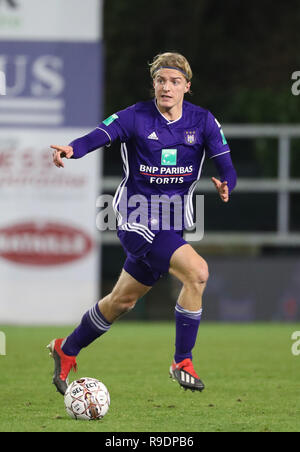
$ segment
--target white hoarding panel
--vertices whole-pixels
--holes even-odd
[[[101,30],[102,0],[2,0],[0,4],[0,73],[4,74],[6,83],[4,95],[0,95],[0,323],[33,324],[62,324],[78,322],[81,316],[98,298],[99,284],[99,248],[96,244],[95,204],[98,193],[98,180],[101,173],[99,153],[94,153],[79,161],[68,161],[64,170],[53,166],[50,144],[66,144],[94,128],[101,119],[102,103],[101,95],[102,53]]]
[[[101,38],[101,26],[102,0],[1,0],[0,5],[0,40],[11,40],[53,41],[94,41]]]
[[[98,178],[98,154],[94,153],[81,160],[71,160],[66,162],[64,169],[59,169],[52,165],[52,156],[48,146],[54,141],[64,143],[86,132],[81,129],[40,130],[34,132],[25,129],[12,132],[0,131],[0,288],[0,323],[42,324],[55,323],[65,324],[78,321],[81,315],[97,298],[98,287],[99,253],[96,243],[95,206]]]

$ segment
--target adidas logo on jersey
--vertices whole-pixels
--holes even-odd
[[[158,140],[158,138],[155,132],[153,132],[146,138],[153,140]]]

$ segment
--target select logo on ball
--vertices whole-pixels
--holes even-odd
[[[85,257],[92,250],[93,244],[89,235],[84,231],[76,227],[65,224],[53,222],[40,222],[26,222],[13,225],[0,229],[0,257],[15,263],[24,265],[41,266],[52,266],[65,264]]]
[[[68,387],[64,396],[64,401],[66,410],[70,417],[74,419],[89,420],[100,420],[107,414],[110,404],[110,396],[107,388],[103,383],[96,379],[87,377],[85,377],[71,383]]]

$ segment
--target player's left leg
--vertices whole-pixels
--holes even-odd
[[[190,245],[186,244],[176,250],[171,257],[169,272],[182,282],[183,286],[178,299],[175,310],[176,326],[176,337],[174,361],[170,369],[171,376],[177,380],[185,389],[200,390],[204,390],[204,385],[194,370],[192,360],[192,350],[195,346],[202,313],[202,298],[209,275],[207,263],[202,257],[198,255]]]
[[[51,342],[48,347],[55,362],[53,382],[60,393],[64,394],[68,385],[68,375],[72,368],[76,369],[76,357],[82,348],[86,347],[109,330],[112,324],[120,315],[124,314],[133,308],[136,302],[150,290],[152,286],[147,286],[141,283],[123,269],[120,277],[111,293],[102,299],[84,314],[78,327],[65,339],[56,339]]]
[[[68,336],[62,346],[63,352],[70,356],[77,356],[81,350],[108,331],[113,323],[122,315],[134,308],[136,302],[146,294],[151,288],[141,283],[123,269],[119,278],[111,293],[103,298],[95,305],[85,313],[79,326],[74,330],[72,334]]]

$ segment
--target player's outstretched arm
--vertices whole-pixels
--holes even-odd
[[[74,154],[72,146],[68,146],[52,145],[50,147],[54,150],[53,155],[53,162],[58,168],[63,167],[64,167],[64,164],[62,159],[65,158],[70,159],[73,155]]]
[[[110,136],[102,128],[97,128],[84,136],[76,139],[66,146],[54,145],[49,146],[54,150],[53,157],[53,161],[55,165],[59,168],[64,166],[62,159],[64,158],[71,159],[69,158],[78,159],[83,157],[87,154],[99,148],[110,144]]]

